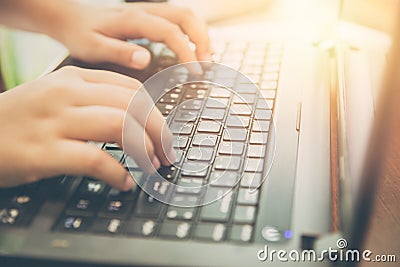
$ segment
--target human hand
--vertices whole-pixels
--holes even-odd
[[[194,15],[190,9],[157,3],[127,3],[112,7],[95,5],[87,5],[76,3],[68,7],[59,17],[57,23],[50,24],[48,34],[65,44],[72,56],[88,62],[96,63],[106,61],[122,65],[127,67],[141,69],[146,67],[150,61],[150,53],[144,48],[134,44],[126,42],[127,39],[146,38],[152,41],[165,43],[177,56],[181,62],[200,61],[211,61],[211,49],[206,24]],[[195,51],[191,50],[188,38],[197,46]]]
[[[160,163],[167,165],[174,161],[174,152],[172,148],[172,136],[168,129],[160,112],[153,105],[153,101],[137,80],[112,72],[82,69],[74,67],[65,67],[44,77],[17,87],[0,95],[0,125],[2,125],[0,135],[0,186],[13,186],[61,174],[84,175],[98,178],[121,190],[127,190],[135,185],[128,171],[109,155],[86,141],[117,142],[139,165],[144,170],[151,173],[160,167]],[[124,126],[124,133],[131,137],[122,145],[122,132]],[[130,114],[126,113],[130,101],[136,101],[134,106],[129,105]]]

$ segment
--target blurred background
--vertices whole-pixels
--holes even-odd
[[[169,0],[173,4],[191,7],[197,14],[205,19],[211,25],[226,25],[226,21],[237,20],[243,17],[243,22],[261,18],[276,22],[285,21],[287,25],[298,25],[299,19],[311,25],[332,22],[331,18],[338,15],[335,10],[340,0],[245,0],[240,1],[222,0]],[[43,35],[23,32],[0,27],[0,55],[1,69],[6,88],[11,88],[23,82],[31,80],[37,77],[49,67],[57,62],[67,54],[66,49],[59,43]],[[393,20],[392,11],[397,0],[343,0],[341,19],[381,31],[390,31],[390,26]],[[80,0],[87,2],[93,2],[97,4],[112,4],[122,2],[119,0]],[[164,2],[159,0],[154,2]]]

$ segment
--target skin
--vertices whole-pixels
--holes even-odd
[[[0,122],[2,126],[0,134],[0,187],[8,187],[31,182],[61,174],[85,175],[98,178],[121,190],[127,190],[135,186],[131,176],[119,163],[106,153],[86,141],[115,142],[122,146],[122,132],[134,136],[128,143],[124,145],[124,149],[148,174],[153,172],[162,165],[170,165],[174,160],[174,152],[172,148],[172,135],[167,127],[161,114],[153,105],[151,98],[137,80],[112,72],[82,69],[74,67],[65,67],[57,71],[33,81],[21,85],[0,95]],[[166,43],[177,55],[180,61],[209,60],[211,52],[206,26],[188,10],[163,4],[123,4],[111,7],[86,5],[70,0],[57,1],[37,0],[0,0],[0,23],[12,27],[46,34],[63,43],[70,51],[71,55],[82,60],[93,63],[110,62],[133,68],[145,68],[150,60],[150,54],[144,48],[125,42],[126,39],[143,38]],[[126,112],[131,99],[136,100],[134,108]],[[190,50],[189,39],[196,45],[196,51]]]

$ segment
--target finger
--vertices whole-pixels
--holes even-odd
[[[74,175],[81,175],[94,177],[107,183],[113,187],[122,190],[128,190],[135,186],[133,179],[123,166],[120,164],[107,153],[90,144],[78,141],[68,140],[64,140],[57,144],[57,153],[52,153],[50,170],[56,173],[64,173]]]
[[[88,140],[102,142],[116,142],[122,147],[126,148],[126,152],[135,160],[145,172],[152,173],[160,167],[159,161],[154,157],[154,147],[151,140],[148,135],[140,124],[128,114],[119,109],[101,106],[87,106],[70,108],[63,114],[63,121],[67,122],[61,131],[64,138],[83,140]],[[126,139],[123,143],[122,136],[125,132]],[[129,128],[123,130],[124,125]],[[126,125],[123,121],[127,121]]]
[[[209,37],[206,23],[194,14],[190,8],[180,7],[168,4],[148,3],[141,3],[142,8],[147,12],[153,15],[162,17],[180,26],[184,33],[188,35],[190,39],[196,46],[196,50],[197,56],[199,60],[210,61],[211,59],[211,54],[210,39]]]
[[[137,25],[133,25],[126,21],[125,31],[124,35],[127,37],[132,36],[140,36],[156,42],[163,42],[176,54],[180,61],[185,62],[191,62],[197,60],[195,52],[190,48],[189,42],[186,36],[182,31],[179,26],[173,23],[166,19],[148,14],[144,12],[141,16],[142,22],[142,26],[138,28]],[[200,74],[203,73],[199,65],[197,69],[192,71]],[[132,20],[131,23],[135,23],[135,20]]]
[[[143,69],[148,66],[151,60],[151,55],[149,51],[142,47],[135,44],[100,34],[96,35],[98,46],[95,51],[101,56],[102,61],[106,61],[117,64],[132,68],[139,69]]]

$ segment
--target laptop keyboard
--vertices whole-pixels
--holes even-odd
[[[145,179],[145,192],[139,188],[134,191],[121,192],[96,179],[85,177],[81,178],[62,176],[10,189],[0,189],[0,226],[28,226],[44,202],[48,201],[61,200],[66,201],[65,208],[55,222],[53,230],[74,233],[87,233],[130,237],[184,239],[193,239],[214,242],[230,241],[237,242],[253,242],[253,230],[257,217],[263,168],[277,87],[282,53],[281,45],[262,43],[225,43],[216,47],[217,53],[217,61],[237,69],[258,86],[260,90],[237,81],[235,77],[223,77],[225,84],[231,84],[231,89],[241,97],[221,86],[203,82],[186,83],[185,75],[179,76],[175,84],[179,84],[165,93],[156,104],[168,122],[174,137],[173,145],[177,152],[177,161],[174,166],[162,167],[158,171],[168,182],[160,182],[156,179],[148,179],[131,158],[127,157],[116,144],[97,144],[127,168],[136,180]],[[168,198],[178,206],[163,204],[153,197],[169,194]],[[198,199],[213,200],[219,196],[224,196],[209,204],[196,206]],[[207,71],[203,74],[209,77],[218,84],[218,75]],[[169,189],[169,183],[184,186],[172,193]],[[211,184],[205,193],[200,191],[198,187],[205,184]],[[194,204],[189,207],[180,207],[179,203]]]

